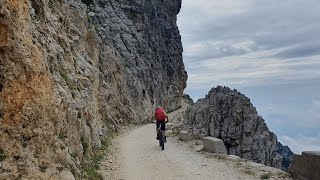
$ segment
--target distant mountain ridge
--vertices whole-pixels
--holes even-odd
[[[206,97],[197,101],[194,105],[190,106],[186,112],[185,116],[184,129],[188,129],[194,137],[200,138],[204,136],[211,136],[219,138],[223,140],[227,148],[228,154],[234,155],[266,165],[285,170],[287,169],[292,160],[292,152],[288,147],[280,146],[282,144],[278,142],[276,135],[270,131],[263,118],[259,116],[255,108],[250,101],[250,99],[236,90],[232,90],[227,87],[219,86],[211,89]]]
[[[277,144],[278,146],[277,153],[281,155],[283,158],[282,164],[283,170],[288,171],[288,169],[291,164],[293,160],[293,156],[294,154],[288,146],[283,146],[279,141]]]

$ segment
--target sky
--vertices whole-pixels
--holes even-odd
[[[185,93],[189,94],[195,101],[205,96],[211,88],[221,85],[236,89],[250,98],[257,111],[266,121],[270,130],[274,132],[281,143],[290,147],[293,152],[299,154],[303,151],[312,150],[320,151],[320,22],[320,0],[243,0],[239,1],[229,0],[183,0],[181,10],[178,16],[178,24],[184,49],[183,56],[186,69],[188,73],[187,87]]]

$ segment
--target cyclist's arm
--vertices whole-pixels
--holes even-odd
[[[169,122],[169,118],[166,114],[166,117],[167,121],[165,122]]]

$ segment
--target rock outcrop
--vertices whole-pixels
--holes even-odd
[[[288,169],[291,164],[292,163],[294,154],[288,146],[284,146],[279,142],[278,141],[277,148],[278,146],[277,151],[277,153],[281,155],[283,158],[282,164],[282,168],[284,171],[288,171]]]
[[[149,120],[152,110],[158,105],[163,105],[168,111],[177,108],[186,83],[187,77],[182,59],[182,49],[181,40],[176,23],[176,16],[181,6],[181,0],[168,1],[148,0],[80,0],[0,0],[0,162],[0,179],[45,179],[49,177],[55,179],[71,179],[75,177],[83,178],[82,169],[83,165],[101,145],[101,143],[110,132],[115,131],[120,124],[133,123],[139,123]]]
[[[270,132],[263,118],[258,115],[256,109],[252,104],[248,98],[236,90],[232,90],[227,87],[218,86],[217,88],[212,88],[208,94],[204,99],[201,99],[193,105],[189,107],[185,115],[184,129],[188,130],[192,133],[194,137],[199,138],[206,136],[212,136],[223,140],[227,149],[228,154],[232,155],[236,155],[246,159],[266,165],[278,168],[282,168],[282,156],[276,152],[277,148],[277,138],[274,133]]]

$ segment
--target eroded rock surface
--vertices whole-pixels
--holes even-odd
[[[57,179],[83,178],[83,165],[101,145],[102,140],[112,131],[116,131],[119,124],[134,123],[140,123],[148,120],[157,105],[163,105],[168,111],[177,108],[183,91],[186,85],[187,76],[183,66],[181,40],[176,23],[176,16],[181,6],[181,0],[170,1],[116,0],[0,0],[0,137],[0,179],[14,179],[18,178],[35,179],[45,179],[49,177]]]

